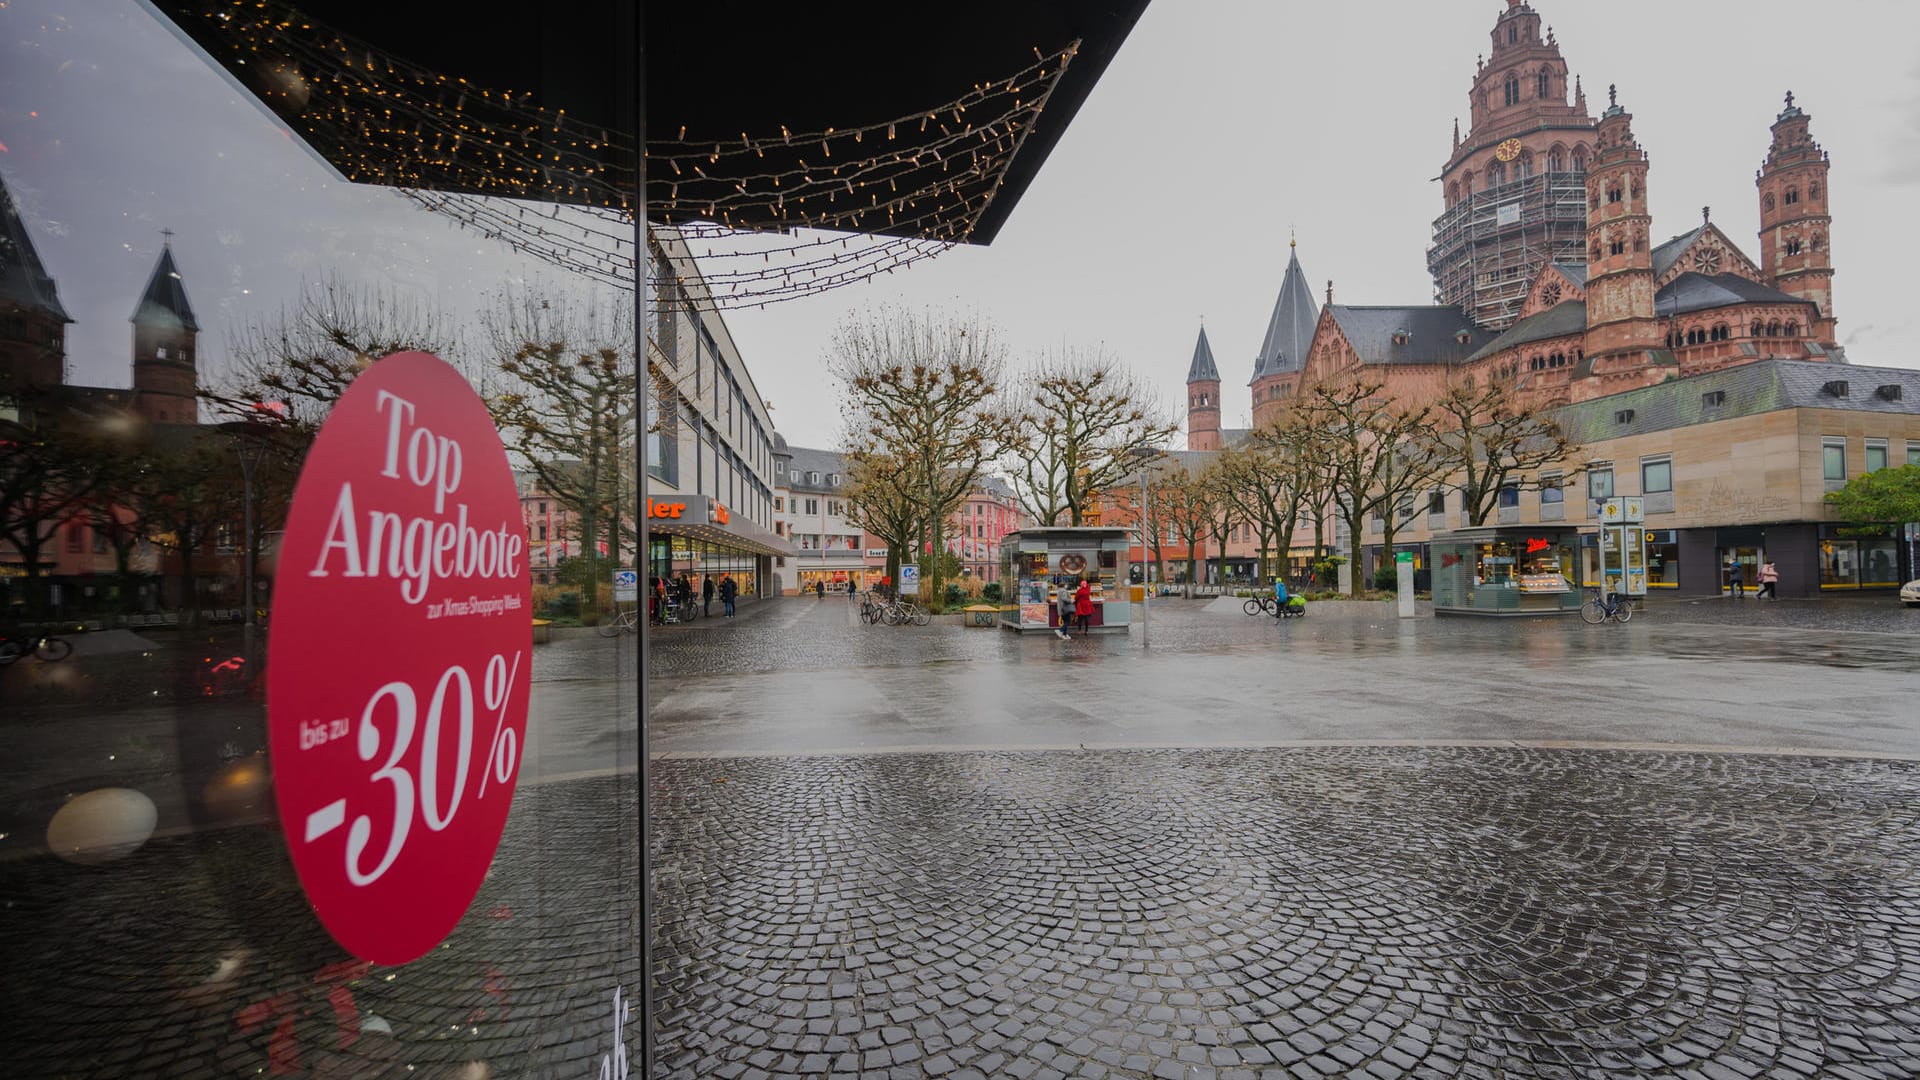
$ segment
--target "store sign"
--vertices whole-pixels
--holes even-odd
[[[638,583],[638,572],[633,569],[617,569],[613,575],[612,586],[613,602],[620,603],[637,601]]]
[[[709,522],[713,524],[726,525],[730,519],[730,513],[725,506],[715,501],[709,503],[708,514]],[[684,504],[676,504],[677,509],[684,510]]]
[[[512,472],[486,406],[457,371],[434,356],[410,351],[378,360],[352,383],[318,433],[300,475],[282,543],[267,685],[267,712],[275,797],[293,864],[318,918],[345,950],[364,960],[393,965],[416,959],[440,943],[464,915],[493,859],[514,795],[529,706],[531,631],[526,546]]]
[[[665,519],[677,519],[681,517],[687,506],[684,502],[671,502],[648,499],[646,516],[650,518]]]

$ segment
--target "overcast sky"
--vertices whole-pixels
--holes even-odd
[[[1318,301],[1331,277],[1336,303],[1415,304],[1432,300],[1423,254],[1442,199],[1434,182],[1502,0],[1376,0],[1364,3],[1155,0],[990,248],[960,249],[877,282],[725,317],[780,430],[796,445],[831,446],[839,420],[821,362],[832,327],[850,312],[883,300],[976,308],[999,324],[1019,358],[1062,346],[1105,345],[1176,403],[1202,317],[1223,377],[1227,426],[1243,425],[1251,408],[1244,387],[1280,282],[1290,226]],[[394,195],[336,183],[139,6],[114,0],[7,0],[0,28],[0,165],[73,317],[68,348],[76,382],[125,384],[130,314],[167,228],[203,328],[202,354],[217,363],[227,332],[295,295],[301,281],[328,271],[402,291],[467,318],[502,283],[539,279],[547,288],[574,287],[557,274],[431,220]],[[1854,363],[1920,367],[1910,251],[1920,226],[1920,4],[1907,0],[1534,2],[1598,113],[1613,82],[1651,159],[1650,200],[1659,239],[1692,229],[1703,204],[1732,239],[1757,256],[1755,177],[1785,90],[1811,115],[1813,134],[1831,154],[1835,309]]]

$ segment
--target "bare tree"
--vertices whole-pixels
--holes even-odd
[[[488,403],[504,437],[546,493],[574,514],[584,557],[596,561],[598,544],[605,542],[608,557],[616,560],[633,534],[635,479],[629,466],[639,409],[628,318],[618,308],[508,292],[491,309],[484,321],[501,386]]]
[[[912,473],[898,457],[878,450],[848,454],[847,521],[877,537],[887,546],[886,578],[896,582],[903,553],[911,553],[918,538],[925,530],[920,499],[913,487]]]
[[[98,480],[88,440],[68,424],[25,421],[0,420],[0,540],[10,544],[21,558],[26,591],[33,606],[44,611],[46,600],[42,556],[61,524],[80,512]],[[15,406],[24,405],[23,416],[54,412],[58,407],[52,396],[23,391],[12,394]]]
[[[331,274],[305,286],[298,301],[269,319],[230,332],[230,360],[204,396],[230,403],[276,402],[286,405],[290,417],[307,426],[318,426],[357,374],[376,360],[399,351],[431,352],[459,366],[456,334],[449,317],[390,290],[351,284]]]
[[[1431,406],[1402,406],[1386,395],[1384,381],[1358,376],[1320,382],[1308,387],[1298,403],[1300,418],[1317,435],[1308,454],[1325,468],[1331,501],[1347,528],[1356,570],[1350,582],[1350,593],[1358,596],[1363,584],[1357,561],[1367,516],[1398,504],[1402,496],[1431,482],[1443,467],[1423,444],[1432,416]]]
[[[1185,595],[1192,599],[1198,560],[1198,546],[1210,528],[1214,516],[1217,495],[1211,486],[1184,468],[1174,468],[1154,488],[1157,508],[1163,506],[1166,521],[1177,540],[1187,548]]]
[[[945,552],[945,524],[989,465],[1003,454],[1014,438],[1013,421],[998,408],[1006,355],[990,326],[981,318],[894,307],[854,314],[836,330],[830,350],[830,370],[845,388],[848,456],[886,455],[895,461],[904,488],[919,502],[921,523],[934,553]],[[926,594],[937,605],[942,594],[942,560],[933,559]]]
[[[1445,488],[1460,491],[1467,522],[1474,526],[1484,525],[1496,509],[1502,489],[1532,490],[1564,484],[1580,472],[1574,444],[1547,410],[1528,397],[1510,378],[1496,376],[1480,379],[1470,375],[1452,383],[1432,406],[1440,429],[1431,437],[1433,452],[1445,468]],[[1550,471],[1556,465],[1564,466],[1557,475]]]
[[[1099,494],[1119,484],[1136,471],[1139,451],[1163,443],[1178,429],[1178,423],[1163,413],[1149,387],[1112,357],[1101,352],[1082,354],[1071,352],[1047,359],[1021,380],[1014,399],[1021,403],[1011,469],[1022,508],[1037,526],[1083,525]]]

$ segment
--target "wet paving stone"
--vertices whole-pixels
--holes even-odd
[[[1920,763],[1683,752],[1375,746],[1266,749],[977,752],[660,760],[655,767],[656,977],[662,1076],[1503,1076],[1904,1077],[1920,1064]]]

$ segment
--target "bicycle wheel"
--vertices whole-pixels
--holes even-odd
[[[23,652],[23,646],[18,642],[9,639],[0,641],[0,667],[9,664],[20,657]]]
[[[604,637],[613,637],[621,633],[623,616],[616,614],[595,628],[598,635]]]
[[[927,610],[916,608],[912,616],[914,625],[921,626],[925,626],[930,624],[931,616]]]
[[[906,615],[899,607],[889,606],[882,609],[881,614],[882,621],[889,626],[899,626]]]
[[[70,642],[60,638],[48,637],[42,640],[36,654],[44,661],[59,661],[70,655],[73,647]]]
[[[1630,601],[1623,599],[1619,601],[1614,617],[1618,622],[1623,623],[1629,622],[1633,614],[1633,608]]]
[[[1580,613],[1582,618],[1587,624],[1596,625],[1605,621],[1608,616],[1605,606],[1598,599],[1589,599],[1581,606]]]
[[[1264,604],[1257,598],[1253,598],[1247,600],[1243,605],[1244,614],[1250,617],[1260,614],[1264,609]]]

